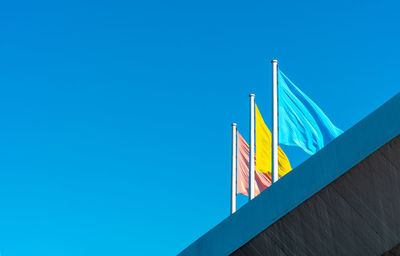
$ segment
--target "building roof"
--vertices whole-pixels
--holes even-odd
[[[238,255],[246,255],[246,248],[255,247],[255,251],[261,250],[265,245],[273,240],[263,239],[264,243],[254,243],[257,238],[266,237],[266,232],[279,222],[283,225],[290,225],[282,221],[296,208],[306,207],[305,200],[317,198],[316,193],[322,193],[324,189],[329,190],[328,186],[357,165],[400,134],[400,94],[397,95],[318,152],[241,208],[234,214],[228,217],[181,252],[180,255],[228,255],[234,253]],[[388,245],[385,247],[387,251],[395,245]],[[318,207],[316,199],[314,207]],[[370,189],[380,189],[374,186]],[[286,253],[283,251],[283,255],[291,255]],[[337,246],[343,246],[339,242]],[[398,142],[396,147],[400,147]],[[298,220],[302,220],[299,215]]]

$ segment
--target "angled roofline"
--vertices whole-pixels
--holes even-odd
[[[182,251],[179,255],[205,255],[209,256],[218,255],[229,255],[238,249],[258,234],[340,176],[376,150],[395,137],[400,134],[400,92],[398,94],[329,144],[285,176],[254,199],[242,207],[234,214],[228,217]]]

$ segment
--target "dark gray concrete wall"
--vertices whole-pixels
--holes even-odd
[[[392,250],[396,251],[396,245],[400,243],[400,136],[397,136],[324,188],[284,216],[237,250],[232,254],[237,256],[246,255],[329,255],[393,255],[388,253]]]
[[[381,255],[384,256],[400,256],[400,244],[397,244],[395,247],[388,251]]]

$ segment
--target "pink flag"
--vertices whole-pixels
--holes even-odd
[[[242,194],[248,196],[249,186],[249,146],[240,134],[241,133],[237,132],[237,194]],[[255,194],[256,196],[264,190],[271,185],[271,178],[267,174],[255,171]]]

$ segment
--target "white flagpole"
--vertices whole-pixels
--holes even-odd
[[[279,178],[278,173],[278,87],[277,89],[278,83],[277,78],[278,66],[278,62],[277,60],[273,60],[271,61],[272,65],[272,70],[273,104],[273,117],[272,124],[273,128],[272,141],[272,182],[276,182]]]
[[[249,160],[250,164],[249,173],[249,200],[253,200],[255,192],[254,188],[255,176],[255,147],[254,149],[255,141],[255,115],[254,111],[255,107],[255,96],[254,94],[250,94],[250,153]]]
[[[237,156],[236,158],[237,150],[237,124],[233,122],[232,127],[232,157],[231,184],[231,214],[234,214],[236,210],[236,195],[237,191],[236,178],[236,162]]]

